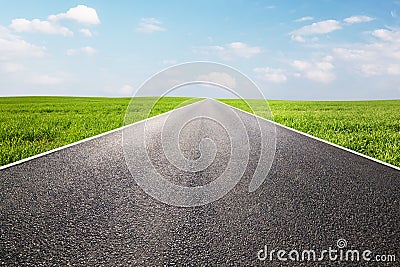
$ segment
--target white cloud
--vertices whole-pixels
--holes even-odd
[[[400,31],[389,30],[385,29],[377,29],[379,30],[374,30],[372,33],[372,35],[381,39],[381,40],[388,41],[392,41],[400,43]]]
[[[238,57],[249,58],[260,53],[261,53],[261,48],[256,46],[252,47],[251,47],[244,43],[240,42],[235,42],[228,44],[226,47],[233,52],[233,54],[237,55]]]
[[[178,62],[175,60],[163,60],[162,63],[164,65],[174,65]]]
[[[79,32],[80,32],[84,35],[88,37],[92,37],[92,32],[88,29],[82,28],[84,29],[80,29]]]
[[[292,40],[297,42],[304,43],[306,42],[306,39],[303,37],[299,35],[292,35],[291,38]]]
[[[305,16],[307,17],[303,17],[295,20],[295,22],[303,22],[313,20],[314,18],[310,16]]]
[[[333,49],[333,51],[337,56],[340,59],[348,66],[350,66],[365,76],[392,75],[399,75],[400,61],[400,30],[377,29],[371,32],[372,37],[376,37],[376,41],[369,44],[355,44],[345,48],[338,47]],[[347,63],[351,61],[351,64]]]
[[[291,65],[297,69],[300,70],[306,70],[310,68],[311,68],[312,64],[307,61],[298,60],[294,60],[296,61],[293,61]]]
[[[322,61],[320,62],[316,62],[315,65],[319,71],[320,70],[326,72],[331,70],[335,68],[334,67],[333,64],[327,61]]]
[[[326,20],[324,21],[316,22],[309,25],[304,26],[301,28],[291,32],[290,33],[292,40],[303,42],[305,41],[304,36],[310,35],[325,34],[332,32],[336,30],[342,29],[342,28],[339,21],[335,20]]]
[[[103,89],[107,94],[107,95],[114,96],[120,96],[124,97],[129,96],[133,96],[135,89],[129,84],[124,84],[124,85],[120,87],[116,86],[108,86]]]
[[[253,71],[261,75],[261,78],[275,83],[282,83],[287,81],[287,77],[282,69],[277,69],[271,68],[265,67],[267,68],[254,68]]]
[[[374,57],[373,53],[370,52],[372,51],[369,51],[361,49],[356,49],[338,48],[334,48],[333,50],[335,54],[339,56],[339,58],[343,59],[347,61],[358,60],[362,61],[366,61],[370,60]]]
[[[384,72],[384,68],[383,70],[382,66],[375,64],[362,64],[360,68],[361,72],[367,76],[373,76],[380,75]]]
[[[211,46],[196,48],[193,50],[196,52],[207,55],[214,55],[224,60],[233,60],[239,58],[250,58],[262,52],[261,48],[257,46],[249,46],[248,44],[240,42],[233,42],[222,46]]]
[[[323,83],[329,83],[336,79],[336,76],[333,71],[335,67],[331,62],[334,58],[331,56],[325,56],[322,60],[318,61],[311,61],[297,60],[293,61],[291,65],[300,72],[295,73],[294,77],[304,77],[310,80]]]
[[[46,75],[39,75],[32,78],[31,78],[29,82],[33,84],[44,85],[53,85],[58,84],[63,82],[63,80],[62,78]]]
[[[352,16],[347,18],[346,19],[345,17],[344,22],[351,24],[356,23],[369,22],[374,20],[376,19],[368,16]]]
[[[23,71],[26,69],[24,65],[18,63],[10,62],[5,62],[7,63],[0,64],[0,71],[2,72],[9,73],[13,73]]]
[[[88,46],[77,49],[68,49],[66,53],[68,56],[85,55],[92,56],[98,52],[93,48],[89,46]]]
[[[12,58],[23,57],[40,57],[44,56],[46,51],[45,47],[40,47],[30,43],[20,38],[20,37],[9,32],[7,28],[0,25],[0,60],[4,60]]]
[[[362,64],[359,66],[359,70],[360,70],[362,74],[368,77],[372,76],[391,75],[397,76],[400,75],[400,64],[395,64],[391,63],[387,64],[383,64],[378,62],[379,63],[374,63]]]
[[[87,25],[99,24],[100,22],[95,9],[82,5],[78,5],[77,7],[69,9],[66,13],[62,13],[55,15],[49,15],[48,20],[44,20],[36,19],[30,20],[22,18],[13,19],[10,25],[10,28],[17,32],[22,32],[41,33],[59,35],[68,36],[72,36],[73,32],[66,27],[60,26],[57,21],[65,19],[73,20],[79,23]],[[93,35],[89,29],[81,29],[80,32],[85,35],[89,37]]]
[[[396,10],[392,10],[390,13],[393,18],[397,18],[398,16],[397,11]]]
[[[324,21],[316,22],[301,28],[292,32],[291,33],[291,34],[296,35],[305,35],[324,34],[329,33],[331,32],[342,28],[339,21],[335,20],[326,20]]]
[[[198,76],[197,79],[199,81],[203,81],[215,83],[229,88],[234,89],[236,86],[236,79],[228,74],[227,73],[219,72],[210,72],[210,73]]]
[[[389,64],[386,69],[387,73],[390,75],[400,75],[400,64]]]
[[[311,80],[324,83],[329,83],[336,79],[336,77],[334,73],[320,70],[312,70],[306,73],[306,77]]]
[[[57,25],[48,21],[42,21],[38,19],[34,19],[30,21],[24,18],[19,18],[17,19],[13,19],[10,28],[17,32],[31,32],[33,33],[37,32],[41,33],[59,35],[68,36],[72,36],[73,32],[68,29],[68,28]]]
[[[165,31],[165,28],[161,27],[162,24],[164,24],[160,21],[154,18],[142,18],[138,28],[136,28],[137,31],[146,33],[150,33],[160,31]]]
[[[95,25],[100,24],[100,21],[96,11],[94,8],[88,7],[84,5],[79,5],[77,6],[69,9],[66,13],[62,13],[55,15],[51,15],[47,18],[51,21],[56,21],[66,19],[75,21],[81,24],[91,25]]]
[[[119,94],[124,95],[132,95],[134,90],[134,89],[131,85],[125,84],[127,85],[122,86],[118,91]]]

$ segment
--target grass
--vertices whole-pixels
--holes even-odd
[[[370,101],[278,101],[268,101],[276,122],[320,138],[369,156],[400,167],[400,100]],[[262,100],[247,100],[253,108],[255,114],[264,117],[269,115],[263,108]],[[244,110],[251,112],[248,105],[242,100],[225,99],[221,101]]]
[[[124,118],[130,98],[71,97],[0,97],[0,166],[13,162],[68,144],[117,128],[124,125]],[[130,123],[166,112],[182,105],[189,104],[199,99],[194,99],[178,97],[171,98],[167,97],[159,100],[153,108],[153,104],[158,98],[150,97],[136,98],[129,109],[129,115],[125,123]]]
[[[159,99],[152,97],[134,98],[127,111],[130,98],[56,97],[0,97],[0,165],[3,165],[117,128],[126,124],[141,120],[199,100],[179,97],[173,98],[168,97]],[[268,101],[271,108],[275,121],[282,124],[381,160],[400,167],[400,100],[382,101],[278,101]],[[269,117],[269,112],[265,112],[262,100],[248,100],[254,109],[254,113],[260,116]],[[226,99],[222,102],[251,112],[244,100]],[[126,110],[128,115],[124,123]]]

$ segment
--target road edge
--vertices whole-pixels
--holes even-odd
[[[311,135],[300,131],[270,120],[240,109],[222,102],[216,99],[208,98],[210,99],[218,102],[237,110],[254,116],[274,124],[284,128],[300,134],[305,136],[319,141],[332,146],[351,153],[362,157],[375,162],[397,170],[400,171],[400,167],[398,167],[389,163],[380,160],[366,155],[356,151],[347,148],[317,137]]]
[[[98,138],[119,131],[136,124],[142,123],[154,118],[165,115],[174,111],[180,109],[196,104],[209,99],[220,103],[229,107],[256,117],[269,122],[286,129],[316,140],[335,147],[348,152],[386,166],[394,169],[400,171],[400,167],[391,164],[347,148],[330,142],[328,141],[311,135],[289,127],[281,124],[240,109],[222,102],[216,99],[210,98],[206,98],[197,102],[162,113],[152,117],[147,118],[143,120],[135,122],[131,124],[120,127],[97,135],[80,140],[76,142],[59,147],[36,155],[13,162],[2,166],[0,166],[0,171],[23,163],[28,161],[48,155],[67,148]]]
[[[1,166],[0,167],[0,171],[9,168],[23,163],[38,158],[51,154],[70,147],[98,138],[102,137],[109,134],[122,130],[133,125],[145,122],[151,119],[159,117],[180,109],[199,103],[203,101],[207,100],[207,98],[204,99],[191,104],[174,109],[157,115],[152,117],[147,118],[143,120],[135,122],[131,124],[120,127],[103,133],[74,142],[69,144],[40,153],[20,160]]]

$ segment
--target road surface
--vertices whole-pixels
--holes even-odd
[[[290,260],[286,263],[278,258],[277,251],[314,249],[319,257],[320,250],[339,249],[338,239],[347,240],[343,249],[371,250],[372,255],[396,255],[396,262],[387,266],[396,266],[400,260],[400,171],[280,126],[276,125],[276,151],[272,166],[265,180],[257,190],[249,194],[248,187],[260,157],[260,135],[254,127],[255,117],[212,100],[205,100],[149,120],[150,132],[146,141],[149,156],[156,170],[174,183],[186,186],[199,186],[207,184],[220,175],[229,162],[229,133],[216,122],[205,117],[192,121],[182,132],[179,140],[182,153],[186,158],[194,160],[200,158],[198,144],[204,137],[213,139],[218,150],[215,159],[208,168],[195,172],[185,172],[173,166],[162,152],[160,141],[162,124],[171,113],[174,120],[198,112],[225,114],[235,113],[244,121],[251,149],[244,173],[237,185],[222,198],[206,205],[191,207],[177,207],[163,203],[148,195],[139,187],[125,162],[121,130],[0,170],[0,266],[97,266],[212,265],[252,266],[257,265],[280,266],[340,265],[348,266],[355,262],[333,262],[326,257],[320,262],[298,261]],[[271,122],[263,121],[262,129],[273,127]],[[368,265],[360,259],[356,265]],[[140,122],[129,127],[140,127]],[[270,259],[270,250],[276,250]]]

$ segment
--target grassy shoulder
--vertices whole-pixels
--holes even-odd
[[[273,100],[268,102],[276,122],[342,146],[380,160],[400,167],[400,100],[366,101],[283,101]],[[230,99],[223,99],[219,101],[250,112],[249,106],[242,100]],[[249,100],[253,108],[255,109],[253,113],[263,117],[267,113],[262,110],[262,100]]]
[[[0,97],[0,166],[71,143],[120,127],[126,124],[141,120],[200,100],[180,97],[168,97],[159,99],[152,97],[135,98],[130,106],[130,98],[69,97],[68,97]],[[268,101],[276,122],[340,145],[400,167],[400,100],[386,101]],[[254,113],[260,116],[268,117],[268,113],[262,110],[264,106],[260,100],[248,100],[254,108]],[[225,103],[251,112],[245,101],[234,99],[224,99]],[[125,118],[126,111],[130,116]]]
[[[131,99],[127,98],[76,97],[0,97],[0,166],[13,162],[68,144],[123,126],[125,114]],[[198,101],[197,99],[178,97],[166,97],[158,100],[154,97],[141,97],[134,100],[135,107],[129,109],[134,111],[126,122],[130,123],[163,113],[178,107]]]

